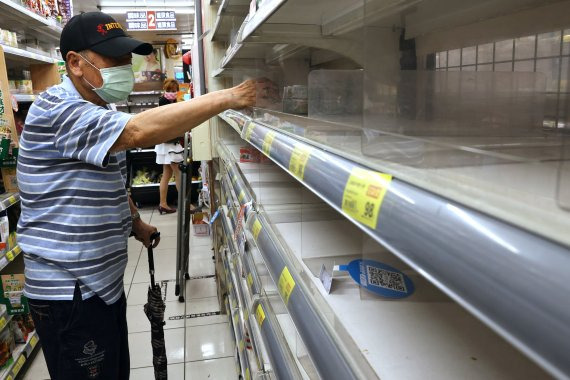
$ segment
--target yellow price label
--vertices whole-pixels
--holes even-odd
[[[300,144],[297,144],[292,152],[289,165],[289,171],[297,177],[302,180],[304,177],[305,168],[311,154],[312,149],[304,146]]]
[[[257,219],[256,219],[253,225],[252,230],[253,236],[256,241],[258,240],[258,237],[262,229],[262,227],[261,222]]]
[[[9,261],[13,261],[14,259],[14,255],[13,251],[9,251],[8,253],[7,251],[6,257],[7,257]]]
[[[241,202],[242,202],[245,197],[245,194],[243,190],[241,190],[238,197],[238,201]]]
[[[20,356],[13,368],[12,372],[15,377],[20,371],[26,360],[26,359],[24,355],[20,355]]]
[[[249,313],[246,309],[244,312],[244,318],[246,322],[249,320]]]
[[[238,178],[237,175],[235,175],[232,177],[231,178],[232,185],[235,185],[237,181]]]
[[[277,133],[273,131],[269,131],[266,135],[263,142],[262,149],[263,153],[268,156],[270,155],[271,147]]]
[[[287,305],[291,294],[296,284],[289,271],[285,266],[279,278],[278,286],[279,292],[283,298],[286,305]]]
[[[261,304],[258,304],[258,305],[256,309],[256,319],[258,323],[259,326],[261,327],[265,319],[265,314],[263,308]]]
[[[239,320],[239,316],[237,312],[236,312],[234,316],[234,324],[236,324],[237,325]]]
[[[13,249],[15,255],[17,255],[21,253],[22,251],[21,247],[19,245],[17,246]]]
[[[253,121],[249,123],[247,128],[246,131],[245,136],[245,140],[249,142],[251,140],[251,136],[255,127],[255,123]]]
[[[0,320],[0,330],[1,330],[6,326],[7,322],[6,318],[4,317],[3,316]]]
[[[38,338],[35,334],[30,340],[30,344],[32,348],[36,348],[35,347],[38,341]]]
[[[16,203],[17,200],[15,196],[13,195],[8,198],[8,202],[10,205]]]
[[[247,276],[247,283],[250,289],[252,287],[253,283],[253,277],[251,273],[250,272]]]
[[[378,218],[382,202],[392,178],[391,175],[363,169],[359,168],[354,168],[346,184],[343,195],[342,206],[342,210],[359,222],[373,229],[377,227]]]
[[[13,380],[13,377],[10,375],[6,377],[6,380]]]
[[[239,343],[239,349],[241,353],[244,350],[245,346],[245,344],[243,340],[242,339]]]
[[[251,379],[250,375],[250,371],[249,368],[246,368],[245,377],[246,380],[250,380]]]

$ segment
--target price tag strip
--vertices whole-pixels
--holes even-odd
[[[356,167],[352,171],[344,190],[342,202],[342,210],[350,216],[361,223],[373,229],[376,229],[381,206],[383,200],[392,178],[392,175],[377,172]]]
[[[255,123],[252,121],[248,124],[245,135],[245,140],[249,142],[250,142],[251,138],[251,136],[255,127]]]
[[[297,144],[291,154],[289,165],[289,171],[302,181],[304,178],[304,174],[306,166],[312,151],[312,149],[301,144]]]
[[[289,271],[287,267],[285,266],[279,278],[278,285],[279,292],[284,300],[285,304],[288,305],[289,299],[291,294],[295,288],[296,284]]]
[[[253,225],[252,229],[252,233],[255,240],[257,241],[260,233],[262,229],[262,225],[260,221],[257,219],[256,219]]]
[[[266,317],[265,318],[265,313],[261,304],[258,304],[257,308],[256,309],[256,319],[258,323],[259,326],[261,327]]]
[[[263,142],[262,149],[263,153],[267,156],[270,156],[271,147],[276,135],[276,131],[269,131],[266,135]]]

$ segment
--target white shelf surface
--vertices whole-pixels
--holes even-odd
[[[11,59],[33,63],[48,63],[53,64],[59,62],[60,60],[49,56],[37,54],[20,48],[16,48],[11,46],[5,45],[0,45],[4,51],[7,59]]]
[[[37,346],[39,339],[36,331],[29,334],[27,342],[23,344],[17,344],[15,349],[12,355],[13,359],[13,363],[6,367],[0,370],[0,379],[16,379],[21,369],[32,352]]]
[[[318,289],[321,295],[335,312],[336,318],[349,332],[371,365],[381,378],[421,378],[427,371],[432,377],[443,378],[476,377],[480,375],[489,378],[518,378],[530,374],[531,378],[547,377],[546,373],[504,340],[394,256],[367,237],[364,246],[359,239],[364,239],[361,231],[338,214],[337,220],[275,223],[275,228],[295,255],[300,268],[310,274],[314,289]],[[348,258],[372,258],[404,270],[413,279],[417,288],[416,293],[406,300],[396,301],[383,300],[366,294],[349,278],[345,277],[336,281],[336,288],[330,296],[325,293],[317,276],[320,264],[325,263],[329,269],[335,264],[347,263]],[[272,210],[282,218],[288,211],[305,209],[304,216],[310,219],[310,204],[319,204],[319,199],[294,186],[296,180],[278,168],[269,169],[267,164],[239,163],[239,148],[246,142],[226,144],[255,194],[254,197],[268,210]],[[305,203],[302,207],[295,203]],[[375,314],[379,318],[369,318]]]
[[[36,95],[30,94],[19,94],[15,93],[17,94],[13,94],[14,98],[19,102],[34,102],[36,98]]]
[[[324,262],[329,269],[335,264],[348,263],[348,258],[364,257],[386,263],[403,271],[412,278],[416,288],[415,294],[406,299],[398,300],[383,299],[363,291],[351,278],[344,276],[334,281],[332,294],[326,294],[320,280],[314,275],[310,277],[314,286],[335,313],[335,317],[346,329],[370,364],[381,379],[410,379],[433,378],[443,379],[474,378],[546,378],[547,374],[505,341],[387,251],[383,251],[376,243],[368,242],[373,252],[363,254],[360,240],[362,233],[349,222],[344,220],[295,223],[273,223],[276,229],[292,251],[305,272],[311,274]],[[280,207],[275,207],[275,213],[281,213]],[[280,191],[277,196],[282,195],[287,191]]]

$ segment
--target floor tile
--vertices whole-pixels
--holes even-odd
[[[176,279],[176,255],[166,255],[154,254],[154,259],[155,275],[156,281],[166,280]],[[137,283],[150,282],[149,273],[149,267],[146,255],[144,258],[142,257],[136,269],[133,280],[133,283]]]
[[[186,327],[186,361],[194,361],[199,360],[220,358],[233,356],[234,352],[235,344],[233,337],[230,330],[229,323],[200,326]],[[170,331],[177,331],[175,330],[167,330]]]
[[[150,278],[147,283],[135,283],[131,285],[127,302],[127,305],[144,305],[147,301],[147,297],[148,289],[150,282]],[[175,281],[169,281],[165,282],[160,282],[164,294],[166,288],[166,298],[165,302],[178,301],[178,297],[175,293]],[[214,291],[214,296],[216,293]]]
[[[134,266],[127,266],[126,270],[125,268],[124,279],[124,284],[128,284],[132,283],[132,282],[136,267]]]
[[[143,305],[133,305],[127,307],[127,318],[129,333],[135,333],[147,331],[150,331],[150,323],[145,314],[143,309]],[[184,327],[184,319],[175,319],[171,320],[168,318],[175,316],[183,316],[185,312],[186,304],[176,301],[171,302],[166,302],[165,319],[166,323],[164,327],[166,329],[180,328]]]
[[[140,333],[133,333],[129,334],[129,348],[130,352],[131,368],[139,368],[152,366],[152,357],[151,334],[150,332],[142,332]],[[179,329],[168,329],[164,331],[167,359],[170,364],[180,363],[184,362],[184,328]]]
[[[206,236],[198,236],[194,235],[193,230],[191,233],[190,242],[190,246],[192,247],[205,246],[210,246],[211,248],[212,242],[212,238],[210,235]]]
[[[161,235],[161,239],[159,244],[156,248],[156,249],[165,250],[171,250],[176,251],[177,244],[177,240],[176,235],[172,236],[162,236],[162,233]]]
[[[191,260],[195,259],[197,260],[206,259],[210,259],[214,256],[214,252],[210,245],[206,246],[205,244],[204,246],[200,246],[190,247],[189,254],[189,259]]]
[[[200,279],[190,280],[186,281],[186,292],[185,296],[186,300],[192,299],[212,297],[217,297],[217,288],[215,278],[211,278]]]
[[[186,302],[186,315],[214,312],[219,312],[220,309],[218,301],[218,297],[207,297],[209,298],[193,299],[188,299]],[[224,314],[219,315],[205,316],[194,318],[186,318],[186,326],[196,326],[214,324],[218,324],[228,322],[228,316]]]
[[[236,360],[233,356],[231,357],[190,362],[185,363],[186,379],[197,380],[229,379],[237,379],[239,375],[237,371],[237,365]]]
[[[215,266],[213,260],[211,259],[194,260],[190,259],[188,266],[188,272],[190,277],[197,276],[211,275],[215,274]]]
[[[47,367],[44,356],[43,351],[40,346],[35,357],[22,378],[22,380],[49,380],[50,376]]]
[[[132,369],[130,373],[130,378],[134,380],[153,380],[155,379],[153,367],[147,367],[143,368]],[[170,364],[167,366],[168,378],[176,380],[184,380],[184,375],[185,367],[184,363],[179,363],[177,364]],[[191,378],[194,379],[194,377]]]

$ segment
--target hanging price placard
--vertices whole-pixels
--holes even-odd
[[[377,222],[382,202],[392,178],[391,175],[355,167],[352,171],[344,189],[342,204],[342,210],[359,222],[373,229],[377,227]]]
[[[308,161],[311,153],[311,149],[300,144],[297,144],[292,152],[290,160],[289,167],[290,172],[303,181],[304,177],[305,168]]]

